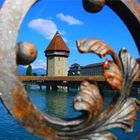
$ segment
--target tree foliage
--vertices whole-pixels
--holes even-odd
[[[29,65],[26,70],[26,75],[28,76],[32,76],[32,67],[33,66]]]

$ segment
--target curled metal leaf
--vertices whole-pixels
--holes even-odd
[[[114,52],[112,48],[113,47],[111,47],[107,44],[102,41],[101,41],[97,39],[89,38],[91,39],[79,40],[77,41],[77,45],[80,52],[93,52],[100,56],[101,58],[105,56],[107,54],[112,54]]]
[[[121,90],[122,86],[123,76],[122,78],[122,73],[119,67],[112,61],[108,59],[104,62],[103,66],[104,74],[104,76],[109,85],[111,85],[111,87],[117,90]]]
[[[100,93],[99,89],[96,85],[91,83],[87,81],[83,81],[81,84],[80,88],[80,92],[79,93],[74,99],[74,107],[76,111],[84,111],[82,110],[89,112],[89,116],[92,118],[98,117],[97,116],[97,114],[98,116],[102,108],[103,104],[103,98],[101,94]]]
[[[137,99],[133,98],[129,98],[125,100],[124,101],[122,105],[120,103],[120,108],[119,106],[118,110],[115,110],[105,123],[103,127],[102,126],[103,131],[104,129],[117,128],[121,128],[125,130],[127,132],[132,132],[133,130],[134,125],[134,121],[135,121],[137,117],[137,113],[140,103]]]
[[[92,134],[87,137],[86,137],[83,139],[80,140],[90,140],[88,139],[95,140],[117,140],[117,139],[111,132],[107,131],[103,131],[103,132]]]
[[[102,41],[97,39],[89,38],[90,39],[79,40],[77,41],[77,45],[80,52],[85,53],[90,52],[95,53],[101,58],[105,57],[107,54],[110,54],[112,57],[114,61],[120,68],[121,70],[121,65],[120,60],[118,56],[114,51],[113,48],[106,43]]]
[[[128,91],[131,87],[133,82],[134,82],[139,75],[140,73],[140,67],[136,60],[130,55],[126,49],[122,49],[120,52],[120,57],[122,64],[123,71],[124,87],[125,87],[124,92],[125,90],[128,94],[129,93]],[[127,90],[125,89],[129,89]]]

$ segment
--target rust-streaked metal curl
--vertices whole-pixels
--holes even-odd
[[[0,76],[0,96],[5,106],[9,111],[17,120],[19,123],[31,132],[39,136],[44,139],[55,140],[60,140],[95,139],[93,140],[101,139],[105,139],[114,140],[118,139],[108,130],[115,127],[122,128],[126,131],[131,131],[133,127],[136,114],[138,109],[139,103],[135,98],[128,98],[130,91],[131,86],[137,77],[139,72],[139,66],[129,53],[124,49],[121,50],[119,56],[114,52],[112,48],[105,43],[99,40],[88,39],[80,41],[78,41],[78,49],[82,52],[92,52],[98,54],[101,58],[108,54],[112,55],[113,61],[106,61],[104,65],[104,74],[107,82],[114,88],[118,90],[120,94],[115,96],[113,101],[109,105],[106,109],[102,110],[102,106],[104,100],[97,85],[89,81],[85,81],[81,84],[79,93],[74,100],[74,104],[75,110],[80,111],[82,115],[69,121],[64,120],[59,118],[55,118],[44,114],[37,109],[32,103],[27,94],[25,89],[19,80],[17,72],[17,62],[20,64],[27,64],[34,60],[36,55],[36,50],[33,45],[29,44],[29,48],[33,46],[33,50],[29,54],[25,50],[25,55],[30,57],[24,59],[20,53],[23,51],[17,51],[16,42],[20,25],[23,19],[27,12],[30,8],[38,0],[5,0],[4,4],[0,12]],[[128,3],[123,0],[117,0],[121,3],[124,4],[129,8],[126,10],[133,12],[130,6],[136,3],[132,1],[133,2]],[[139,22],[139,14],[137,9],[132,17],[136,18]],[[118,76],[114,75],[116,67]],[[100,6],[96,9],[101,9],[103,5]],[[106,0],[106,4],[108,4],[110,0]],[[23,46],[26,47],[25,43]],[[98,6],[98,2],[96,3]],[[100,2],[103,0],[98,1]]]
[[[107,54],[111,54],[112,58],[114,58],[113,55],[117,56],[117,61],[112,61],[108,59],[107,59],[103,65],[104,73],[105,78],[108,84],[113,88],[119,91],[119,96],[117,93],[113,100],[107,108],[99,115],[95,121],[91,126],[92,130],[97,129],[92,133],[98,132],[101,136],[107,130],[111,128],[115,128],[116,127],[121,128],[128,132],[132,131],[133,129],[134,123],[136,116],[137,111],[140,104],[140,103],[137,99],[133,98],[127,98],[130,94],[130,89],[132,85],[132,83],[136,80],[135,78],[139,76],[139,72],[140,68],[139,64],[136,61],[127,51],[126,49],[122,49],[119,54],[119,56],[118,57],[112,49],[109,49],[111,51],[107,51],[108,49],[109,48],[107,44],[106,43],[102,43],[102,41],[95,39],[86,39],[78,41],[77,40],[78,48],[79,50],[84,53],[91,52],[91,51],[99,55],[99,56],[103,54],[103,52],[106,53],[102,56],[104,56]],[[116,139],[117,138],[112,135],[111,134],[112,138],[110,139]],[[108,136],[108,140],[109,139],[111,138],[108,131],[109,138]],[[120,67],[120,63],[121,65],[121,70]],[[109,52],[112,51],[114,52]],[[95,137],[94,135],[93,138]]]

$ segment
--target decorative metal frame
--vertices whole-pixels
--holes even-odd
[[[130,133],[133,129],[134,121],[136,118],[136,114],[138,109],[139,103],[137,99],[129,97],[132,84],[139,75],[140,68],[135,59],[128,53],[126,49],[121,50],[118,56],[109,45],[99,40],[92,39],[88,39],[80,41],[77,41],[78,48],[80,52],[92,52],[97,54],[101,57],[103,57],[107,54],[110,54],[114,60],[106,60],[103,66],[105,79],[112,87],[118,91],[115,96],[113,100],[106,109],[102,110],[103,102],[103,98],[97,85],[94,84],[88,81],[85,81],[81,83],[79,94],[74,98],[74,107],[76,111],[81,111],[83,115],[70,121],[63,120],[58,118],[51,117],[42,113],[33,105],[28,96],[23,86],[18,78],[17,71],[17,64],[28,64],[32,62],[35,58],[37,53],[35,48],[32,44],[28,43],[21,43],[16,45],[16,40],[21,23],[25,15],[29,9],[38,0],[5,0],[4,4],[0,11],[0,81],[0,96],[3,103],[9,112],[17,119],[19,123],[30,131],[41,137],[45,139],[57,140],[59,139],[63,140],[78,139],[90,139],[94,140],[101,139],[106,139],[113,140],[118,139],[108,130],[111,128],[121,128]],[[94,12],[98,11],[106,4],[110,7],[121,17],[128,27],[133,36],[138,48],[140,53],[140,39],[138,39],[140,32],[140,5],[134,0],[119,0],[115,1],[109,0],[83,0],[83,5],[86,10],[90,12]],[[128,23],[128,15],[126,19],[126,17],[124,16],[127,14],[131,15],[129,17],[133,22]],[[135,31],[134,26],[138,28]]]

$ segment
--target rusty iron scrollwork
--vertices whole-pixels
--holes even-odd
[[[27,42],[16,44],[16,40],[18,33],[19,28],[22,21],[25,15],[29,9],[37,0],[5,0],[4,4],[0,12],[0,76],[0,96],[3,103],[9,112],[16,118],[19,123],[31,132],[45,139],[58,140],[64,140],[79,139],[83,140],[90,139],[95,140],[102,139],[115,140],[118,138],[109,131],[112,128],[120,128],[130,133],[133,130],[134,122],[136,118],[136,114],[140,103],[137,99],[129,97],[130,93],[130,89],[132,85],[135,80],[139,75],[139,70],[140,68],[135,59],[128,53],[126,49],[122,49],[118,56],[114,51],[108,44],[99,40],[95,39],[89,39],[81,40],[77,41],[77,45],[80,52],[84,53],[89,52],[95,53],[101,57],[101,58],[108,54],[112,56],[113,60],[108,59],[104,62],[103,66],[104,74],[106,80],[108,84],[117,91],[115,97],[106,109],[103,109],[103,104],[104,100],[97,85],[92,83],[88,81],[83,81],[81,84],[79,93],[75,96],[74,101],[74,107],[76,111],[80,111],[82,115],[69,121],[56,118],[46,115],[41,112],[34,106],[26,93],[26,91],[21,83],[18,78],[17,71],[17,64],[28,64],[32,62],[35,58],[37,54],[36,50],[33,44]],[[110,0],[101,0],[97,1],[91,0],[83,0],[83,4],[85,9],[91,12],[95,11],[99,11],[103,6],[105,4],[115,7],[113,4],[109,4]],[[134,0],[128,2],[123,0],[118,0],[118,2],[124,6],[126,6],[128,11],[130,11],[135,14],[133,15],[137,21],[140,21],[140,16],[138,12],[140,7]],[[138,43],[138,39],[134,40]],[[133,29],[131,31],[134,35]],[[25,46],[29,46],[28,48]]]

